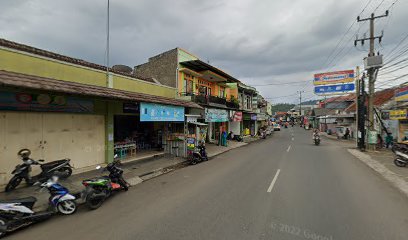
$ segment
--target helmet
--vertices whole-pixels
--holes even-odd
[[[18,153],[18,157],[19,155],[22,159],[26,159],[29,158],[29,157],[31,153],[32,152],[28,149],[21,149]]]

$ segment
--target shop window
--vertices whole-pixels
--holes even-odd
[[[199,86],[199,94],[202,95],[207,95],[208,88],[204,86]]]
[[[184,86],[183,86],[186,94],[187,93],[191,93],[189,94],[193,93],[193,81],[192,81],[188,79],[184,79]]]

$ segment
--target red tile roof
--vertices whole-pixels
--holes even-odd
[[[333,97],[328,99],[326,99],[326,103],[337,102],[350,101],[354,101],[356,96],[354,93],[349,94],[344,96]]]
[[[83,66],[99,70],[106,71],[106,66],[104,66],[86,61],[84,60],[70,57],[56,53],[41,49],[22,44],[0,38],[0,46],[20,51],[37,55],[57,60],[69,63]],[[112,68],[108,68],[110,72],[129,77],[154,83],[156,82],[151,78],[139,76],[118,71]]]
[[[203,109],[202,107],[193,102],[183,100],[164,97],[115,89],[91,85],[78,83],[35,76],[1,70],[0,71],[0,87],[14,87],[28,89],[48,91],[77,95],[97,97],[108,99],[118,99],[128,101],[135,101],[157,103]]]
[[[391,100],[394,96],[395,92],[395,88],[389,88],[391,89],[387,89],[380,91],[374,93],[374,106],[378,107],[382,105]],[[354,101],[349,107],[344,110],[347,112],[355,112],[356,110],[356,104]],[[366,101],[365,105],[367,105],[367,98]]]

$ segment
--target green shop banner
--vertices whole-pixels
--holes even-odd
[[[93,101],[81,99],[77,98],[54,94],[43,94],[45,93],[37,94],[21,92],[16,93],[14,92],[0,92],[0,110],[19,111],[26,111],[49,112],[61,112],[84,113],[92,113],[94,110],[94,105]]]

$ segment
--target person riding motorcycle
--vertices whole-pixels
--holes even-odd
[[[313,141],[316,137],[320,137],[319,131],[317,128],[313,130]]]

